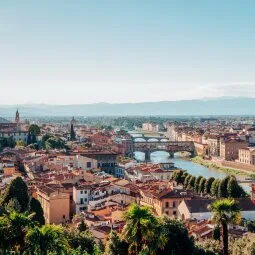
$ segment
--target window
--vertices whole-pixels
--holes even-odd
[[[168,215],[170,213],[168,211],[164,211],[166,212],[164,213]]]
[[[83,194],[83,191],[81,189],[80,194]]]
[[[176,216],[177,214],[177,212],[175,211],[173,211],[173,215]]]
[[[87,190],[86,191],[85,189],[84,194],[87,194]]]
[[[91,168],[91,162],[87,162],[87,168]]]
[[[169,202],[166,202],[165,207],[168,208],[169,206]]]
[[[84,201],[87,202],[87,198],[85,198]]]
[[[80,204],[83,204],[83,198],[80,198]]]
[[[176,202],[173,202],[173,207],[176,207]]]

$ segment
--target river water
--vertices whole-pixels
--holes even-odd
[[[155,152],[151,154],[151,162],[156,163],[160,163],[173,162],[175,165],[175,167],[180,168],[195,176],[199,176],[200,175],[205,177],[206,178],[212,177],[222,179],[228,175],[224,172],[217,169],[209,168],[193,162],[191,160],[181,157],[177,155],[176,153],[174,158],[170,158],[168,153],[166,152]],[[140,161],[144,161],[144,154],[140,152],[135,152],[135,158]],[[250,186],[247,184],[241,184],[241,185],[248,193],[250,190]]]

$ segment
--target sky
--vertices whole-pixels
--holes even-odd
[[[244,96],[255,97],[255,1],[229,0],[153,0],[73,0],[46,0],[40,1],[18,0],[6,1],[2,0],[0,6],[0,104],[28,104],[32,103],[59,104],[83,104],[103,102],[137,102],[194,99],[227,96]]]

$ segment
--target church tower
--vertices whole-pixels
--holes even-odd
[[[20,123],[20,118],[18,108],[16,112],[15,123],[18,124]]]

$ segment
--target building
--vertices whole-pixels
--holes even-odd
[[[227,140],[222,140],[220,146],[220,157],[225,160],[229,161],[233,161],[238,159],[239,154],[239,150],[248,146],[248,142],[246,141],[241,140],[237,139],[229,139]]]
[[[75,205],[75,212],[78,213],[79,213],[88,209],[88,207],[90,196],[91,189],[92,183],[82,183],[75,185],[73,188],[73,198]]]
[[[141,205],[150,206],[153,210],[157,216],[167,216],[172,218],[175,217],[179,217],[178,207],[184,199],[187,200],[191,199],[193,195],[189,192],[185,190],[177,188],[173,188],[165,187],[161,184],[159,183],[155,185],[150,185],[148,184],[141,187],[140,188],[140,198],[139,200]]]
[[[245,148],[239,149],[239,153],[238,162],[240,163],[252,165],[255,165],[255,148],[253,147],[247,147]]]
[[[66,221],[70,221],[70,198],[69,194],[61,192],[57,190],[47,186],[39,186],[37,190],[37,198],[40,202],[43,209],[46,224],[60,224]]]
[[[185,220],[207,220],[211,218],[212,217],[212,213],[208,208],[210,204],[215,200],[213,199],[194,199],[190,200],[183,200],[178,207],[179,214],[182,219]],[[244,198],[242,199],[235,199],[240,203],[241,213],[241,218],[243,218],[247,220],[253,220],[255,217],[255,206],[249,198]]]
[[[209,156],[214,157],[219,157],[220,155],[220,136],[214,135],[209,135],[207,140],[208,144]]]
[[[155,123],[150,122],[148,123],[143,123],[142,126],[143,131],[155,132],[159,132],[160,130],[160,129],[159,125]]]

